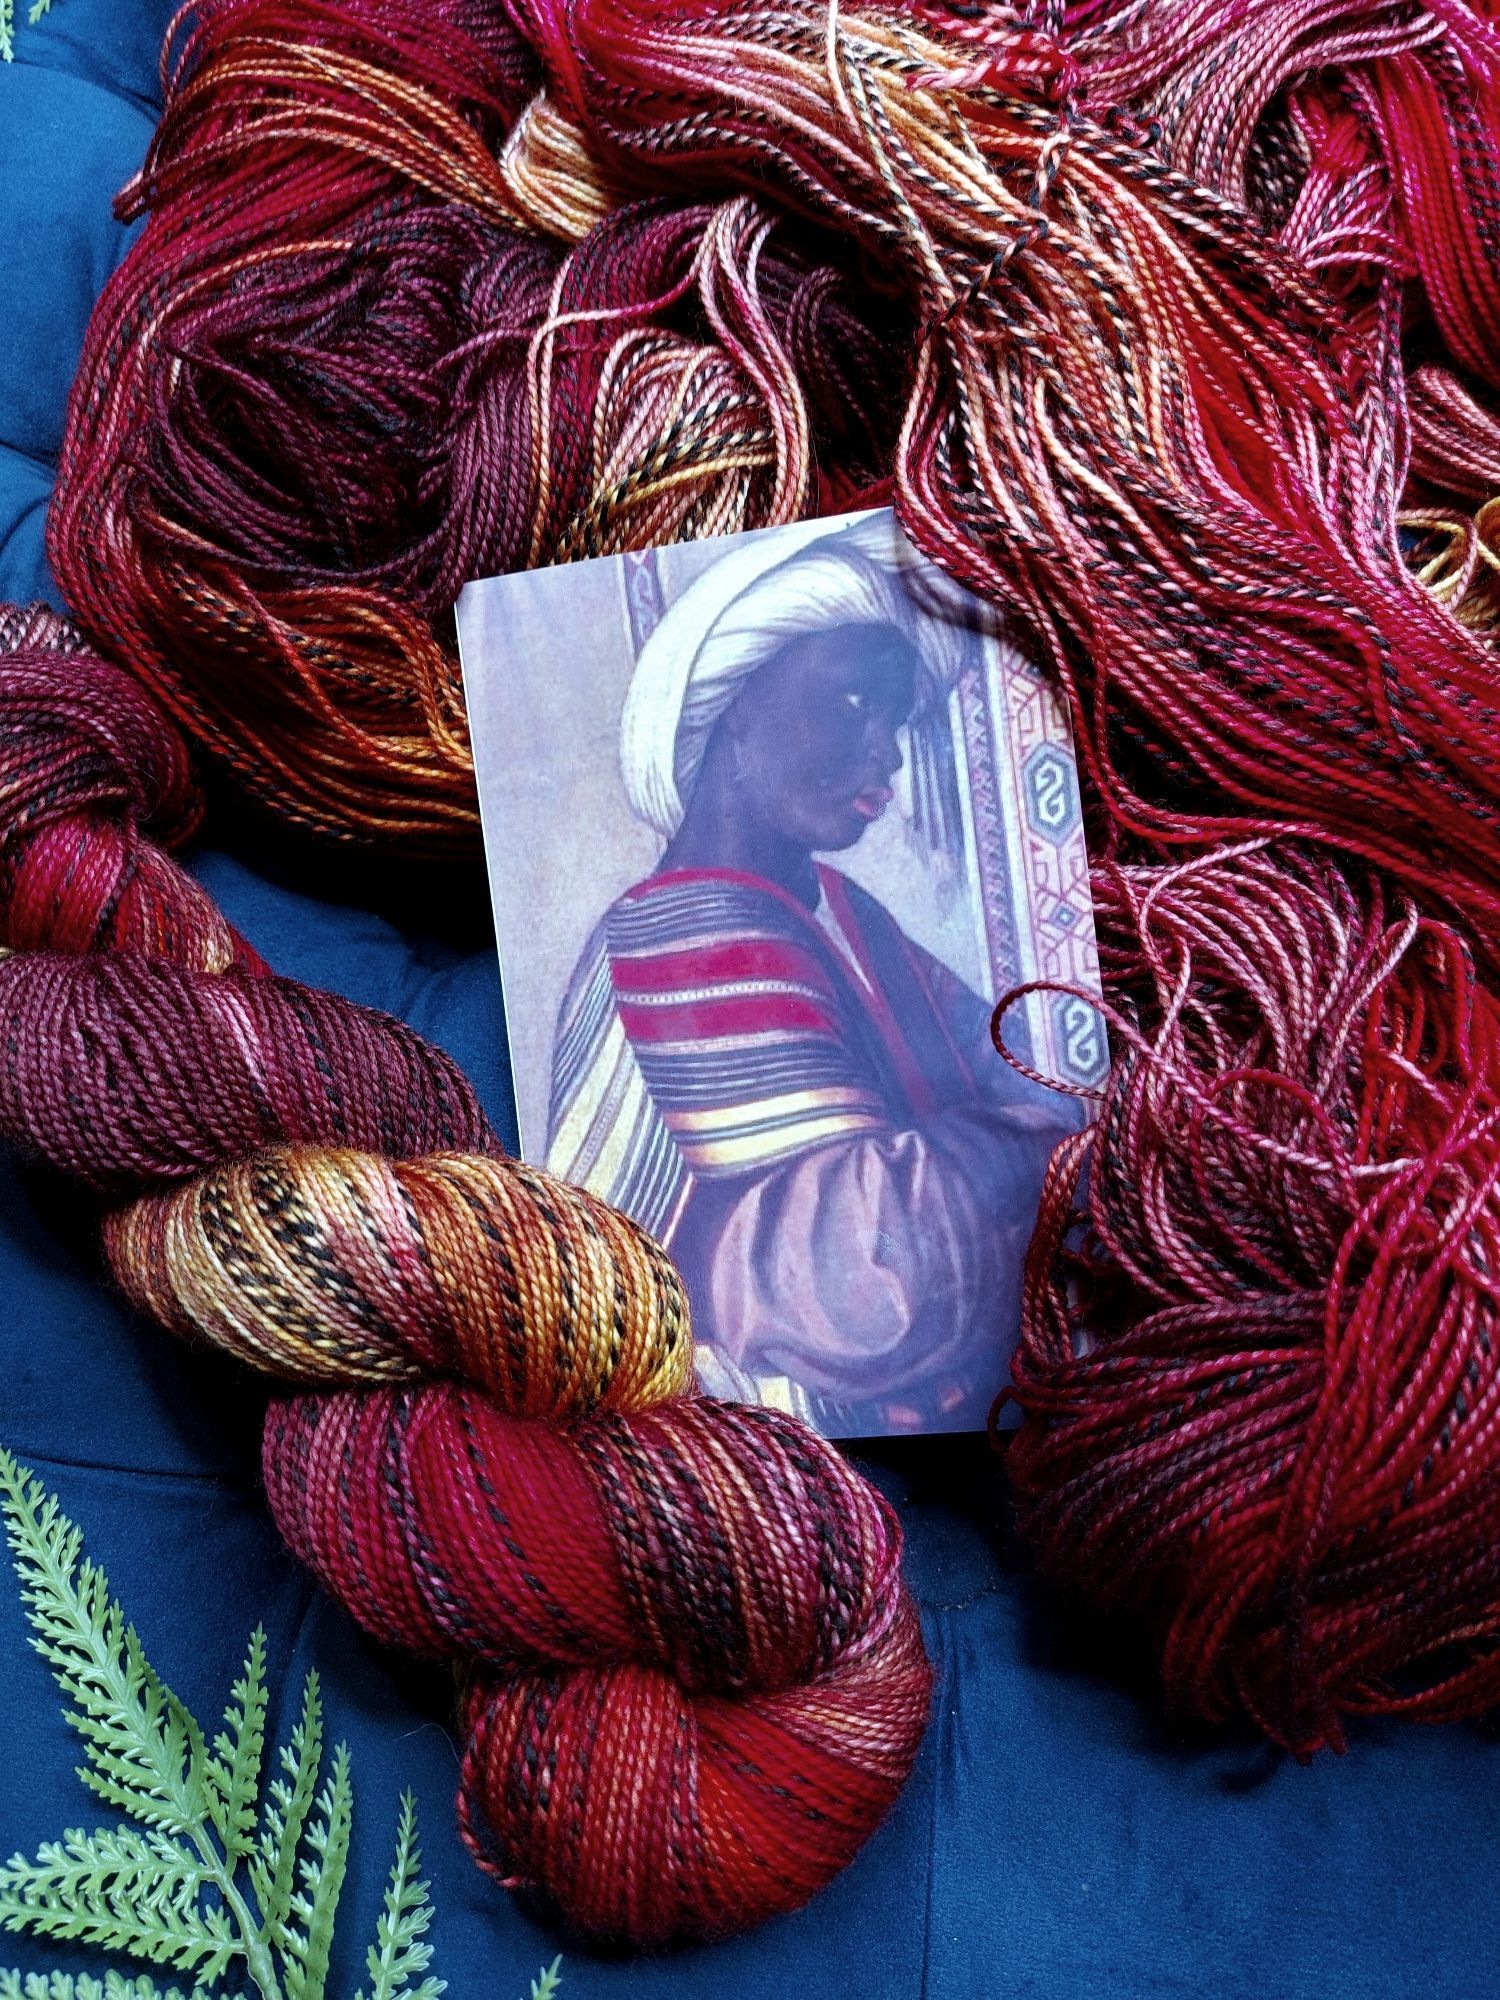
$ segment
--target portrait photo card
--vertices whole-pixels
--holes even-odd
[[[886,509],[485,579],[466,587],[457,611],[524,1157],[629,1212],[670,1251],[689,1289],[702,1389],[793,1411],[832,1437],[982,1428],[1018,1337],[1021,1269],[1051,1148],[1082,1124],[1108,1064],[1076,766],[1063,703],[991,610],[917,555]],[[1006,1045],[1052,1089],[1022,1074],[996,1051],[989,1026],[997,998],[1026,983],[1043,982],[1005,1015]]]

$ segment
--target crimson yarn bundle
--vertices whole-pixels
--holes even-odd
[[[551,330],[494,397],[495,358],[538,324],[548,252],[513,226],[599,213],[623,184],[670,188],[686,165],[705,191],[772,185],[855,240],[925,324],[895,469],[905,523],[926,552],[1021,616],[1071,693],[1092,777],[1116,822],[1169,841],[1306,826],[1425,886],[1433,880],[1483,934],[1500,914],[1491,671],[1483,648],[1408,574],[1396,538],[1404,437],[1379,416],[1401,371],[1391,350],[1390,285],[1377,342],[1213,184],[1164,165],[1133,122],[1136,103],[1208,105],[1180,141],[1191,168],[1240,184],[1254,136],[1273,190],[1312,143],[1307,116],[1276,154],[1254,90],[1191,90],[1193,68],[1251,41],[1242,67],[1258,90],[1353,49],[1374,92],[1387,44],[1430,82],[1441,19],[1372,38],[1350,6],[1244,11],[1158,39],[1138,6],[1085,9],[1073,41],[926,8],[931,25],[804,0],[761,23],[752,10],[600,0],[512,7],[552,84],[517,120],[517,89],[480,96],[486,49],[457,30],[417,64],[375,0],[299,9],[269,0],[217,0],[185,40],[161,133],[134,197],[154,213],[97,314],[75,397],[49,548],[87,629],[137,667],[254,788],[321,828],[439,841],[473,835],[473,811],[456,665],[427,627],[465,572],[784,517],[810,504],[808,401],[863,413],[853,385],[885,376],[837,319],[803,352],[758,289],[767,220],[747,209],[720,288],[740,318],[703,306],[737,383],[675,378],[646,440],[629,427],[645,385],[617,397],[616,318],[594,323],[592,360],[566,365],[581,318],[651,313],[684,282],[680,259],[706,220],[686,210],[675,249],[642,247],[624,210],[578,251],[589,276],[546,295],[566,364],[555,373]],[[1485,345],[1481,252],[1450,274],[1427,231],[1418,268],[1460,355]],[[757,500],[737,416],[715,446],[676,433],[688,407],[722,420],[749,405],[775,475]],[[1423,203],[1388,197],[1377,227],[1343,218],[1341,244],[1400,244]],[[879,458],[880,425],[862,419],[831,455],[851,492]],[[478,283],[462,249],[476,222],[506,233],[502,264]],[[1382,129],[1384,186],[1413,158],[1415,113]],[[1462,161],[1487,108],[1470,90],[1447,157]],[[555,149],[572,126],[565,176],[533,171],[539,129]],[[1451,216],[1453,238],[1484,236],[1481,186]],[[826,265],[790,290],[821,301],[840,275]],[[401,139],[370,146],[369,103]],[[1096,113],[1078,83],[1125,92]],[[516,192],[542,180],[548,207],[531,212]],[[1462,83],[1468,45],[1441,46]],[[959,182],[945,120],[964,138]],[[1470,534],[1459,569],[1482,566]]]
[[[1012,1458],[1024,1517],[1051,1575],[1152,1625],[1175,1700],[1207,1716],[1242,1707],[1298,1753],[1341,1740],[1351,1713],[1475,1714],[1492,1704],[1499,1587],[1484,1539],[1500,1450],[1492,1417],[1497,698],[1487,579],[1492,474],[1494,57],[1490,11],[1465,0],[1215,7],[1137,0],[991,9],[710,5],[692,0],[516,0],[509,13],[547,75],[541,96],[495,98],[474,180],[453,192],[451,158],[347,168],[371,138],[346,96],[401,105],[406,54],[384,9],[215,5],[177,80],[146,232],[107,297],[76,394],[51,546],[85,619],[264,797],[322,831],[441,844],[472,810],[450,663],[428,670],[438,580],[471,523],[563,490],[557,541],[514,550],[518,562],[806,508],[819,487],[766,470],[797,465],[818,408],[834,494],[879,468],[882,408],[906,401],[892,463],[902,520],[930,556],[1009,609],[1068,691],[1101,834],[1105,972],[1122,1054],[1098,1128],[1058,1161],[1032,1260],[1016,1394],[1028,1416]],[[716,324],[698,272],[695,368],[728,362],[759,440],[672,511],[621,515],[598,468],[638,462],[613,346],[570,373],[555,287],[602,260],[576,298],[642,310],[607,287],[640,216],[668,242],[679,211],[768,232],[723,278],[760,340]],[[372,339],[380,397],[411,454],[370,439],[385,506],[344,535],[339,507],[288,457],[269,415],[307,338],[354,382],[367,349],[338,304],[381,243],[359,232],[371,212],[413,219],[399,337]],[[281,344],[275,274],[287,217],[273,203],[256,213],[248,281],[224,239],[179,278],[209,172],[237,156],[247,196],[276,175],[332,210],[340,265],[307,265],[308,330]],[[406,388],[431,364],[478,368],[492,317],[526,355],[496,399],[456,397],[457,427],[431,439]],[[244,552],[222,524],[264,461],[296,503],[287,542]],[[771,263],[773,200],[848,239],[838,257],[756,289]],[[478,162],[457,23],[448,75],[426,83],[436,153]],[[460,311],[469,210],[516,263],[475,318]],[[835,380],[799,324],[837,295],[871,359]],[[220,454],[206,385],[221,375],[267,416],[253,447]],[[181,301],[214,321],[202,359],[110,330],[190,324]],[[917,320],[918,340],[877,361],[878,285]],[[287,46],[299,21],[337,54],[308,96]],[[171,565],[136,527],[143,494],[172,492]],[[320,366],[290,399],[315,429],[337,415]],[[631,338],[682,337],[658,288]],[[645,461],[677,493],[675,449],[655,430]],[[453,258],[428,268],[416,250],[427,230]],[[1072,1245],[1086,1159],[1089,1236]],[[669,398],[693,437],[703,412]]]
[[[890,452],[896,417],[878,354],[899,313],[862,318],[848,282],[748,198],[713,207],[642,202],[616,211],[547,158],[549,121],[534,111],[508,150],[529,59],[496,10],[439,8],[431,21],[377,0],[306,6],[286,0],[221,0],[199,9],[166,60],[166,109],[145,164],[119,208],[148,222],[96,307],[74,389],[48,548],[72,608],[93,639],[144,676],[186,725],[282,816],[321,832],[437,852],[476,841],[479,823],[450,607],[469,576],[793,518],[866,487]],[[549,228],[582,236],[569,248],[527,227],[538,214]]]
[[[1409,478],[1401,524],[1418,542],[1418,573],[1465,622],[1488,627],[1497,613],[1493,499],[1500,427],[1484,398],[1500,390],[1500,170],[1493,139],[1500,117],[1500,35],[1494,7],[1459,4],[1393,8],[1376,0],[1315,0],[1309,6],[1267,4],[1212,18],[1186,0],[1113,0],[1095,9],[1072,46],[1091,87],[1151,118],[1173,166],[1241,205],[1334,289],[1379,362],[1366,403],[1368,418],[1397,437],[1409,430]]]
[[[1069,693],[1089,777],[1116,825],[1160,840],[1206,842],[1251,831],[1313,829],[1451,904],[1481,940],[1500,933],[1500,786],[1492,748],[1500,718],[1492,656],[1409,575],[1397,545],[1394,440],[1360,420],[1371,355],[1328,295],[1237,208],[1162,162],[1139,131],[1076,96],[1074,59],[1062,43],[982,17],[978,52],[885,11],[793,0],[763,24],[741,9],[632,0],[513,0],[512,9],[585,137],[643,179],[691,170],[696,186],[768,179],[878,252],[909,289],[925,327],[895,468],[900,517],[919,548],[982,594],[1014,610]]]
[[[1068,1143],[1054,1159],[1032,1248],[1013,1394],[1029,1417],[1007,1453],[1020,1519],[1044,1566],[1160,1633],[1166,1694],[1178,1710],[1217,1720],[1246,1711],[1272,1739],[1300,1754],[1345,1741],[1348,1717],[1379,1712],[1438,1719],[1481,1713],[1500,1701],[1500,1549],[1488,1527],[1500,1505],[1500,1357],[1493,1331],[1500,1250],[1500,1015],[1455,927],[1420,913],[1404,894],[1312,847],[1263,843],[1170,866],[1099,869],[1095,895],[1109,990],[1138,997],[1114,1022],[1115,1064],[1095,1133]],[[1083,1171],[1088,1173],[1086,1238],[1070,1245]]]
[[[93,1186],[106,1199],[105,1248],[124,1290],[177,1332],[204,1337],[288,1383],[267,1412],[262,1464],[274,1515],[289,1544],[365,1628],[390,1644],[460,1666],[464,1681],[463,1830],[483,1866],[546,1894],[584,1931],[645,1945],[721,1934],[803,1902],[853,1855],[906,1779],[927,1715],[929,1676],[915,1611],[899,1580],[900,1531],[890,1508],[830,1445],[789,1417],[694,1397],[687,1303],[666,1257],[622,1215],[505,1157],[468,1084],[449,1059],[396,1020],[271,974],[142,826],[177,835],[192,824],[196,801],[181,738],[133,676],[85,651],[47,613],[0,615],[0,1004],[8,1026],[0,1077],[0,1131],[8,1142]]]

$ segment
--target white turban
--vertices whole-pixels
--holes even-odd
[[[711,734],[749,676],[794,638],[855,623],[893,625],[913,640],[931,682],[946,686],[958,661],[958,633],[989,621],[980,604],[922,561],[903,536],[890,510],[879,510],[845,526],[817,520],[750,536],[713,563],[667,610],[638,655],[622,716],[621,765],[627,793],[635,813],[668,839],[679,827]]]

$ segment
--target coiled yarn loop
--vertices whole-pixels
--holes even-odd
[[[477,39],[474,7],[434,6],[419,21],[387,0],[206,0],[167,67],[165,116],[121,213],[147,220],[92,314],[48,526],[48,555],[84,630],[140,675],[247,790],[302,827],[434,853],[478,842],[478,816],[451,605],[469,577],[780,521],[849,499],[889,461],[899,400],[881,358],[905,327],[750,196],[679,206],[589,200],[579,216],[535,158],[556,123],[543,111],[516,123],[533,62],[495,7]]]

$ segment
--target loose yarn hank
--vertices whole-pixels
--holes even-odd
[[[310,829],[436,851],[474,841],[479,827],[450,606],[469,576],[796,518],[818,499],[841,505],[888,459],[896,412],[877,357],[899,313],[862,320],[845,281],[750,200],[575,215],[555,117],[539,106],[516,128],[515,47],[503,71],[447,8],[420,24],[378,0],[309,7],[282,0],[225,0],[199,9],[166,68],[166,110],[145,165],[119,206],[148,222],[96,307],[74,391],[48,549],[71,605],[93,638],[141,674],[250,790]],[[529,233],[518,186],[555,231],[594,222],[570,251]]]
[[[460,1808],[465,1838],[486,1869],[549,1897],[581,1931],[643,1945],[722,1934],[801,1904],[853,1856],[905,1781],[926,1719],[930,1678],[915,1611],[899,1580],[900,1530],[890,1507],[829,1445],[788,1416],[696,1398],[686,1300],[666,1256],[621,1214],[504,1156],[467,1082],[447,1057],[395,1020],[271,974],[142,827],[190,828],[197,805],[182,741],[133,676],[85,651],[47,613],[0,617],[0,984],[8,1035],[0,1073],[0,1136],[105,1196],[105,1251],[125,1292],[179,1334],[205,1338],[298,1390],[273,1397],[264,1430],[263,1470],[274,1516],[292,1548],[364,1627],[386,1643],[460,1667],[466,1734]]]
[[[1165,165],[1128,121],[1090,114],[1069,53],[1047,38],[993,32],[964,69],[885,13],[793,6],[754,26],[737,10],[583,0],[517,10],[585,132],[647,171],[666,159],[730,181],[755,161],[806,203],[909,258],[928,333],[898,457],[897,498],[913,538],[948,569],[1019,612],[1068,689],[1105,830],[1101,899],[1116,929],[1103,969],[1126,1051],[1097,1128],[1059,1156],[1031,1259],[1015,1393],[1028,1419],[1010,1453],[1022,1519],[1050,1575],[1144,1620],[1158,1638],[1169,1698],[1210,1718],[1241,1709],[1298,1754],[1341,1742],[1353,1713],[1476,1714],[1493,1705],[1500,1585],[1484,1526],[1496,1481],[1490,1220],[1495,1194],[1494,658],[1408,571],[1397,540],[1405,434],[1389,286],[1338,305],[1222,195]],[[1335,846],[1231,848],[1188,866],[1125,861],[1145,836],[1157,853],[1275,827]],[[1072,1305],[1074,1198],[1087,1162],[1087,1291]],[[946,124],[912,107],[917,89],[939,79],[949,92]],[[1161,1023],[1156,1041],[1125,1032],[1134,1013]]]
[[[514,0],[512,10],[588,140],[644,179],[690,167],[699,186],[772,176],[794,201],[863,240],[902,279],[924,329],[895,467],[898,508],[913,541],[952,574],[1016,614],[1068,692],[1090,781],[1116,826],[1163,841],[1201,843],[1274,829],[1317,832],[1460,910],[1478,938],[1496,936],[1500,910],[1500,788],[1493,746],[1500,724],[1492,656],[1405,569],[1395,528],[1401,469],[1384,428],[1365,419],[1378,390],[1367,349],[1309,273],[1226,199],[1168,166],[1129,124],[1076,98],[1068,49],[996,20],[981,61],[895,11],[794,0],[763,20],[740,8],[659,0]]]
[[[1500,115],[1500,39],[1491,14],[1469,5],[1388,7],[1362,0],[1316,0],[1249,8],[1210,21],[1193,5],[1155,0],[1148,11],[1133,2],[1091,10],[1088,28],[1073,45],[1090,84],[1150,117],[1175,167],[1236,201],[1332,287],[1371,348],[1388,356],[1369,415],[1390,433],[1398,456],[1409,433],[1410,468],[1400,525],[1416,542],[1418,575],[1468,623],[1490,627],[1496,612],[1493,477],[1500,425],[1474,394],[1500,391],[1500,231],[1495,222],[1500,183],[1493,138]]]
[[[578,119],[577,160],[601,144],[646,186],[683,164],[729,193],[755,162],[879,257],[926,323],[897,466],[904,518],[921,547],[1021,615],[1072,693],[1094,779],[1120,822],[1169,840],[1313,826],[1389,868],[1423,871],[1438,840],[1445,887],[1484,929],[1496,916],[1490,664],[1409,576],[1395,544],[1401,439],[1375,422],[1398,368],[1378,367],[1306,275],[1224,199],[1057,91],[1081,66],[1038,35],[995,32],[979,69],[957,68],[937,29],[804,1],[760,32],[713,8],[611,5],[517,9],[560,94],[527,120],[551,138]],[[712,504],[677,516],[638,507],[610,536],[580,525],[578,496],[554,519],[537,495],[683,489],[694,451],[659,424],[627,468],[600,452],[600,433],[639,407],[644,384],[600,408],[609,362],[533,409],[524,428],[466,425],[472,391],[545,309],[571,335],[575,311],[652,313],[674,289],[658,260],[635,288],[625,239],[607,235],[588,260],[600,301],[541,292],[548,253],[515,233],[515,195],[491,155],[521,92],[494,84],[492,52],[451,24],[445,60],[413,56],[377,0],[298,13],[253,0],[206,9],[174,67],[170,109],[134,200],[155,204],[150,227],[100,307],[81,374],[50,543],[57,570],[90,629],[145,672],[250,784],[315,825],[438,841],[472,837],[473,811],[456,665],[428,627],[466,571],[791,516],[812,501],[801,381],[821,382],[836,337],[799,370],[762,306],[758,333],[719,324],[742,379],[722,393],[674,363],[668,410],[757,404],[777,474],[759,506],[743,490],[752,440],[729,438]],[[272,399],[262,356],[246,379],[247,337],[306,374],[304,313],[334,350],[309,377],[317,449],[300,450],[294,407]],[[474,287],[471,244],[445,267],[443,245],[496,228],[533,277],[505,262]],[[396,135],[373,152],[343,89],[362,107],[374,95]],[[390,250],[359,223],[392,202],[408,222]],[[378,429],[397,417],[417,463],[360,431],[374,407]],[[1234,179],[1233,164],[1194,128],[1191,165]],[[1392,829],[1416,796],[1427,829],[1417,858]],[[208,641],[237,661],[236,678],[190,666]],[[570,480],[567,443],[575,409],[593,449]],[[826,382],[823,404],[837,409],[877,367]],[[1150,98],[1149,79],[1119,60],[1102,77]],[[413,545],[390,550],[391,524],[437,517]],[[663,64],[687,121],[670,126],[671,94],[645,96]],[[386,413],[363,394],[383,353]],[[291,16],[323,44],[315,57],[292,40]],[[963,135],[957,190],[944,119]],[[1478,568],[1470,534],[1455,560]],[[778,137],[786,101],[804,107]]]
[[[1348,1717],[1379,1712],[1438,1719],[1482,1713],[1500,1700],[1500,1552],[1487,1525],[1500,1498],[1500,1359],[1494,1333],[1500,1246],[1500,1017],[1463,937],[1372,877],[1347,874],[1324,852],[1278,842],[1162,868],[1101,868],[1094,890],[1111,990],[1150,997],[1114,1019],[1115,1064],[1095,1131],[1067,1144],[1054,1159],[1029,1260],[1013,1394],[1028,1419],[1007,1450],[1019,1515],[1043,1566],[1158,1634],[1168,1697],[1179,1710],[1219,1720],[1244,1709],[1271,1737],[1299,1754],[1345,1741]],[[1085,1237],[1074,1242],[1079,1183],[1088,1172]]]

